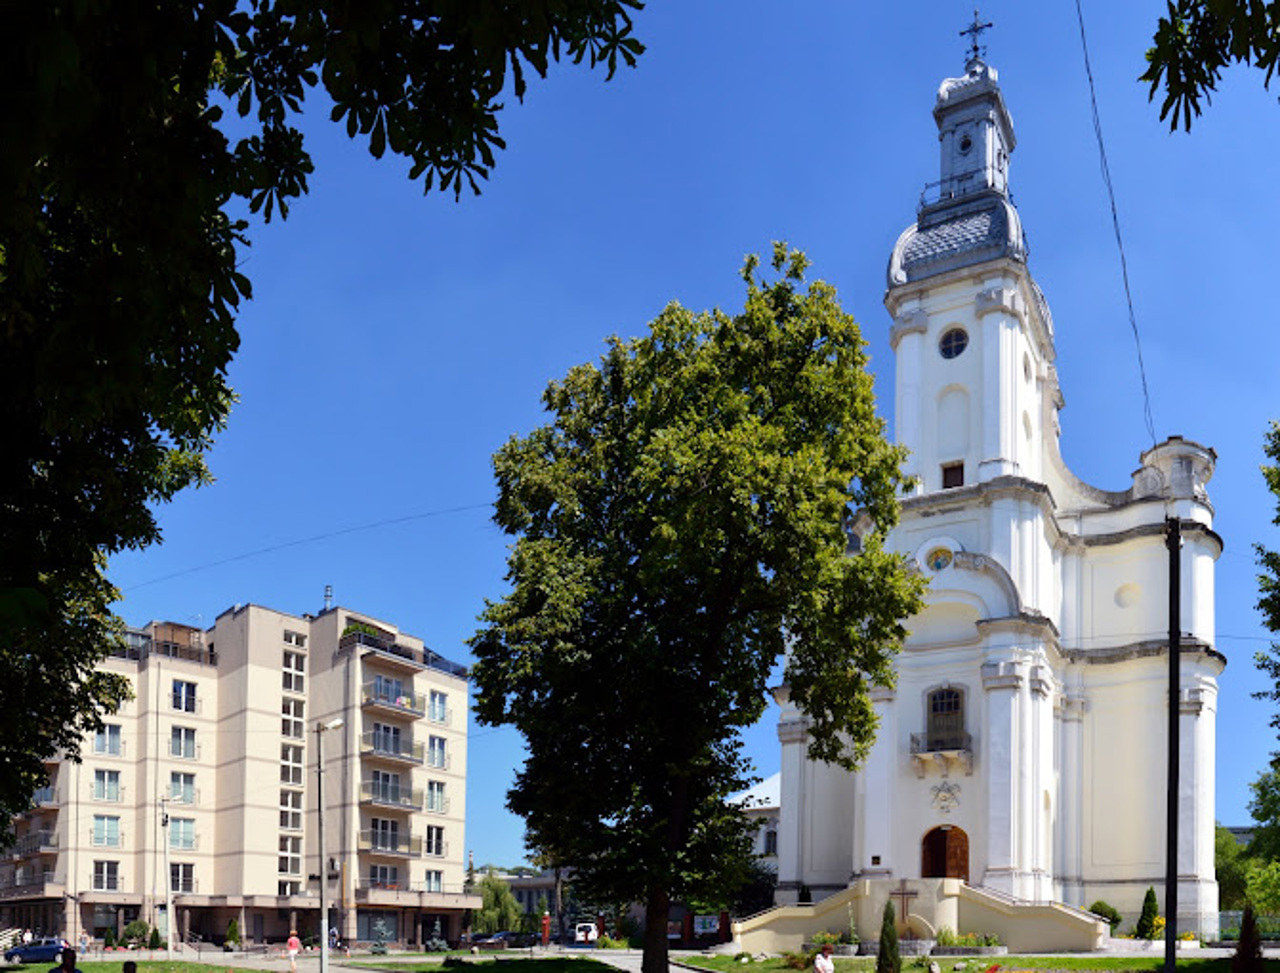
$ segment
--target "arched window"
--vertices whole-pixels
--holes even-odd
[[[968,749],[964,729],[964,711],[963,694],[959,689],[943,688],[929,692],[928,699],[927,734],[929,751]]]

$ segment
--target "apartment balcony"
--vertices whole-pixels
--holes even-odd
[[[370,731],[361,736],[361,751],[362,755],[413,765],[424,765],[424,743],[400,739]]]
[[[364,684],[362,700],[363,707],[372,711],[416,718],[424,716],[426,712],[425,700],[422,696],[411,693],[393,693],[384,686],[379,686],[373,681]]]
[[[378,634],[356,630],[349,630],[340,635],[339,650],[360,651],[363,659],[408,672],[415,672],[430,668],[465,680],[468,675],[467,667],[451,661],[428,649],[420,650],[397,643],[390,634]]]
[[[421,790],[409,787],[389,786],[371,781],[363,781],[360,790],[360,801],[362,805],[416,812],[423,811],[423,794]]]
[[[51,830],[37,830],[17,838],[10,850],[10,857],[15,860],[31,857],[42,854],[57,854],[59,847],[58,833]]]
[[[450,798],[446,796],[438,796],[434,797],[428,794],[425,811],[429,813],[444,814],[448,814],[450,810]]]
[[[55,809],[61,805],[60,795],[56,789],[52,786],[48,786],[35,791],[32,797],[32,805],[33,809]]]
[[[0,900],[25,899],[40,899],[48,897],[60,898],[63,893],[62,882],[51,869],[33,874],[17,874],[11,884],[0,886]]]
[[[930,767],[935,767],[946,777],[952,769],[959,769],[967,775],[972,774],[973,764],[972,737],[968,732],[955,730],[941,732],[935,731],[910,734],[910,754],[917,776],[923,778]]]
[[[359,832],[357,847],[359,852],[377,855],[403,857],[422,857],[423,841],[422,836],[366,830]]]

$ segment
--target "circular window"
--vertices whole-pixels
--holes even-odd
[[[972,147],[972,140],[968,134],[964,134],[959,141],[959,149],[961,153],[968,153]]]
[[[962,328],[952,328],[944,333],[940,340],[940,351],[943,359],[954,359],[964,352],[968,344],[968,335]]]
[[[936,572],[941,571],[948,567],[952,562],[952,552],[944,547],[936,547],[929,551],[926,557],[926,561],[930,569]]]

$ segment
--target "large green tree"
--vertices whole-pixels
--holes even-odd
[[[482,900],[481,908],[474,914],[474,926],[476,931],[482,933],[494,933],[502,931],[518,931],[523,917],[522,911],[507,882],[496,875],[494,869],[490,868],[479,883],[479,890]]]
[[[124,695],[124,683],[94,674],[93,667],[114,638],[103,556],[158,540],[153,506],[210,477],[202,456],[232,405],[226,368],[239,343],[233,315],[251,284],[239,270],[250,214],[269,219],[306,191],[312,164],[295,123],[308,93],[323,88],[325,109],[377,157],[389,150],[410,160],[410,178],[457,194],[486,178],[503,143],[497,128],[504,90],[522,98],[528,78],[562,56],[613,70],[642,50],[629,31],[637,0],[522,0],[520,4],[423,0],[123,0],[7,4],[0,39],[0,429],[0,667],[0,817],[19,808],[44,776],[41,759],[75,744]]]
[[[900,621],[920,608],[923,581],[882,544],[897,516],[903,452],[886,441],[859,328],[822,281],[803,287],[806,258],[777,243],[771,262],[778,279],[763,281],[754,257],[744,267],[747,296],[742,313],[693,313],[673,303],[634,341],[611,340],[601,361],[575,367],[543,395],[550,423],[506,444],[494,458],[499,493],[494,520],[515,540],[508,561],[509,594],[487,607],[472,645],[479,721],[513,725],[524,735],[529,755],[509,794],[509,808],[526,818],[530,845],[550,848],[594,900],[645,902],[645,973],[667,971],[667,914],[672,899],[719,899],[747,876],[752,826],[728,797],[752,782],[739,731],[761,718],[776,665],[809,723],[809,756],[853,767],[868,753],[876,726],[869,691],[894,682],[892,659],[905,634]],[[848,524],[860,508],[873,524],[851,557]]]
[[[1250,813],[1258,824],[1249,847],[1250,856],[1262,859],[1280,859],[1280,753],[1273,752],[1271,766],[1250,785],[1253,795],[1249,805]],[[1280,553],[1259,543],[1254,545],[1260,572],[1258,579],[1260,596],[1257,607],[1262,614],[1264,623],[1271,632],[1280,634]],[[1264,453],[1270,462],[1262,464],[1261,469],[1268,488],[1275,499],[1274,524],[1280,525],[1280,425],[1273,421],[1265,437]],[[1280,704],[1280,644],[1273,642],[1268,648],[1255,654],[1255,664],[1269,677],[1271,688],[1254,693],[1254,697]],[[1280,735],[1280,709],[1270,719],[1270,727]]]
[[[1167,15],[1159,20],[1152,46],[1147,53],[1148,68],[1140,79],[1149,82],[1151,100],[1163,93],[1160,118],[1169,118],[1171,129],[1190,129],[1193,117],[1201,115],[1201,100],[1208,104],[1225,68],[1234,63],[1256,66],[1264,72],[1264,85],[1268,88],[1280,58],[1280,0],[1167,0]]]

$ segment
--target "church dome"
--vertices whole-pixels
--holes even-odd
[[[892,287],[987,261],[1005,258],[1025,263],[1028,251],[1017,211],[1004,194],[992,193],[963,204],[923,210],[918,220],[901,234],[891,254],[888,270],[888,285]]]

